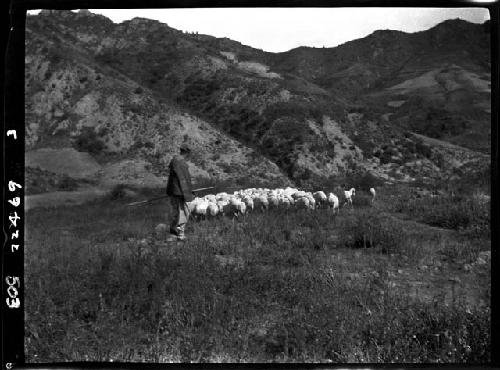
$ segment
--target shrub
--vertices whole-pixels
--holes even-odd
[[[392,159],[392,158],[391,154],[384,151],[385,152],[381,152],[383,153],[379,155],[381,165],[382,164],[386,164],[391,163]]]
[[[82,131],[80,135],[76,140],[75,144],[78,150],[81,151],[88,152],[93,154],[97,154],[102,151],[105,147],[104,143],[100,139],[95,131],[91,128],[86,127]]]
[[[394,210],[406,213],[429,225],[445,228],[459,230],[474,230],[476,234],[487,235],[490,231],[490,220],[489,203],[478,203],[471,197],[462,197],[447,195],[433,196],[425,196],[420,198],[406,197],[403,196],[394,203]]]
[[[356,195],[352,197],[353,205],[354,207],[358,208],[363,207],[363,208],[372,206],[372,196],[367,194],[368,193],[356,193]]]
[[[383,185],[383,181],[375,176],[369,172],[357,171],[344,180],[349,188],[354,187],[357,191],[362,189],[368,191],[370,187],[375,187]]]
[[[422,142],[422,140],[418,139],[415,145],[415,150],[418,155],[420,155],[420,157],[430,158],[432,155],[432,149],[427,145]]]
[[[111,200],[115,200],[122,199],[127,197],[131,194],[131,190],[130,189],[127,185],[123,184],[117,184],[111,191],[109,197]]]
[[[348,219],[347,224],[343,226],[345,230],[344,235],[350,235],[343,241],[347,247],[358,248],[379,248],[382,253],[393,253],[399,251],[404,243],[404,236],[401,230],[394,228],[392,222],[386,218],[382,218],[376,210],[371,209],[369,210],[357,210],[355,216]]]

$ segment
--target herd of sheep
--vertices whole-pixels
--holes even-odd
[[[287,209],[293,207],[313,210],[319,208],[331,208],[334,213],[339,211],[339,198],[333,193],[326,194],[322,191],[308,192],[289,187],[281,189],[253,188],[235,191],[232,195],[224,192],[216,194],[209,194],[202,197],[197,197],[191,202],[187,203],[191,214],[196,218],[214,217],[218,215],[235,216],[237,217],[253,211],[263,211],[274,208],[278,208]],[[355,189],[354,188],[344,192],[345,204],[350,204],[352,207],[352,198],[355,194]],[[375,189],[369,189],[373,197],[375,196]]]

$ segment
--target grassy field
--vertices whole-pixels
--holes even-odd
[[[417,200],[406,198],[404,190],[391,196],[389,189],[381,189],[373,207],[361,194],[356,201],[354,210],[344,209],[336,217],[329,211],[272,210],[265,214],[255,213],[238,220],[224,218],[190,222],[187,229],[188,241],[165,247],[153,230],[156,225],[169,219],[166,200],[143,207],[124,207],[125,199],[101,201],[78,206],[31,210],[27,213],[25,270],[26,284],[26,318],[25,349],[27,362],[85,361],[168,362],[453,362],[481,363],[490,361],[490,265],[483,252],[490,250],[489,205],[445,196]],[[450,204],[458,210],[450,213]]]

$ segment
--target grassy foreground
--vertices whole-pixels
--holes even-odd
[[[26,322],[25,346],[27,362],[87,361],[168,362],[457,362],[477,363],[490,361],[490,266],[477,261],[481,251],[490,249],[489,236],[474,219],[442,225],[445,229],[421,223],[427,218],[412,202],[388,203],[382,191],[379,199],[372,208],[361,201],[354,210],[343,209],[335,218],[327,209],[313,212],[273,210],[265,214],[251,214],[236,222],[226,218],[190,222],[187,243],[161,247],[153,231],[154,227],[169,218],[166,201],[143,207],[126,208],[122,200],[97,202],[81,206],[31,210],[26,216]],[[428,201],[439,208],[448,204]]]

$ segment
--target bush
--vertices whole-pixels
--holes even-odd
[[[355,216],[349,219],[347,224],[345,225],[343,234],[349,236],[344,240],[345,246],[353,248],[379,248],[382,253],[393,253],[401,250],[404,243],[405,238],[401,230],[393,227],[393,223],[389,219],[381,217],[378,211],[370,209],[361,211],[357,210]]]
[[[356,195],[352,197],[353,206],[357,208],[363,208],[370,207],[372,204],[372,196],[367,194],[368,193],[356,193]]]
[[[358,193],[358,190],[363,191],[368,191],[372,187],[377,187],[383,185],[383,181],[375,176],[369,172],[357,171],[348,177],[344,179],[344,182],[348,188],[354,187]],[[355,195],[358,196],[358,194]]]
[[[418,155],[422,158],[422,157],[427,158],[429,159],[432,155],[432,150],[428,145],[424,144],[422,140],[418,139],[415,145],[415,150]]]
[[[94,129],[86,127],[82,130],[80,136],[76,140],[75,144],[77,149],[80,151],[88,152],[93,154],[97,154],[101,152],[105,147],[104,143],[100,139]]]
[[[110,193],[109,198],[112,200],[117,200],[133,196],[135,194],[134,190],[131,189],[131,187],[124,184],[119,184],[114,187]]]
[[[434,226],[457,230],[475,230],[476,234],[488,235],[490,231],[490,220],[489,203],[482,204],[477,202],[471,197],[460,197],[448,195],[440,195],[438,196],[427,196],[419,198],[405,197],[401,197],[395,204],[395,210],[406,213],[415,217],[421,222]]]

